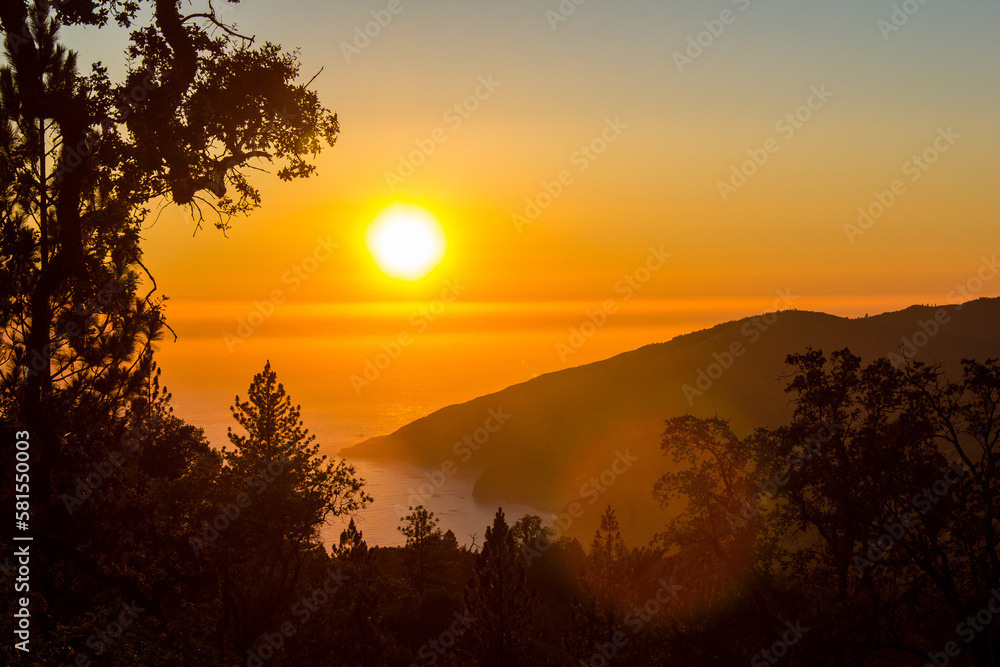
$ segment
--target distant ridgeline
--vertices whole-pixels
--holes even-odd
[[[456,475],[476,476],[475,496],[525,503],[563,514],[566,533],[588,539],[593,534],[603,506],[614,505],[627,542],[644,545],[669,517],[652,498],[653,485],[670,467],[659,448],[665,419],[686,414],[729,419],[737,434],[746,435],[756,427],[773,427],[788,421],[793,411],[785,389],[789,370],[785,356],[811,348],[828,354],[847,347],[866,363],[885,356],[897,367],[907,360],[941,364],[952,379],[960,376],[962,359],[1000,358],[1000,298],[982,299],[958,305],[914,306],[901,311],[854,319],[807,311],[781,311],[730,322],[579,367],[553,372],[460,405],[449,406],[415,421],[386,436],[372,438],[340,452],[346,457],[401,460]]]

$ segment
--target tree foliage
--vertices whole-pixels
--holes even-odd
[[[142,262],[142,230],[154,210],[170,204],[188,207],[197,229],[206,218],[225,231],[235,214],[248,213],[261,202],[249,173],[267,164],[283,179],[309,176],[319,149],[335,142],[339,124],[300,77],[296,56],[223,25],[208,2],[203,12],[173,0],[66,0],[59,2],[10,0],[0,3],[0,25],[4,38],[4,64],[0,69],[0,402],[0,424],[31,434],[33,517],[38,578],[32,585],[33,628],[39,637],[58,637],[32,656],[44,665],[85,658],[87,637],[125,600],[144,608],[142,621],[103,655],[108,664],[184,662],[214,663],[224,642],[205,634],[219,608],[203,591],[213,590],[211,559],[195,559],[187,544],[215,503],[232,501],[222,492],[229,474],[200,431],[171,415],[168,394],[159,388],[153,352],[165,333],[165,299]],[[86,64],[62,39],[66,26],[129,31],[126,74],[116,82],[103,63]],[[192,637],[183,650],[173,644],[178,634]],[[201,625],[192,621],[201,614],[212,620]]]
[[[791,662],[805,664],[865,665],[887,660],[925,662],[971,624],[998,583],[996,522],[993,505],[997,493],[996,444],[1000,436],[1000,367],[996,360],[963,362],[962,381],[949,381],[941,368],[911,362],[898,369],[883,358],[866,365],[848,350],[836,351],[828,358],[815,349],[787,357],[793,372],[786,390],[794,396],[794,415],[789,424],[738,438],[723,420],[685,417],[668,420],[663,443],[665,455],[687,465],[663,478],[656,488],[661,501],[685,498],[687,507],[660,538],[675,554],[679,576],[697,585],[701,606],[687,609],[691,637],[718,631],[717,618],[745,618],[734,641],[751,646],[750,636],[766,646],[786,622],[800,619],[811,629],[807,638],[789,652]],[[962,635],[958,650],[975,665],[995,665],[1000,647],[998,628],[989,626]],[[747,647],[740,659],[754,655]]]
[[[459,655],[468,662],[488,667],[523,663],[531,643],[534,592],[529,589],[521,556],[501,508],[497,512],[492,526],[487,528],[483,548],[476,558],[474,575],[466,590],[465,597],[467,613],[475,620],[458,643]]]
[[[396,529],[406,537],[406,547],[416,555],[417,561],[417,589],[420,595],[423,595],[425,578],[425,563],[433,542],[442,538],[443,534],[441,529],[437,527],[439,520],[422,505],[408,507],[411,513],[399,519],[407,522]]]

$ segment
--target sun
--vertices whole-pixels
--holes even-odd
[[[439,265],[444,258],[447,246],[447,241],[441,224],[431,212],[419,206],[409,204],[397,203],[385,208],[375,217],[366,230],[366,245],[378,267],[388,276],[403,280],[414,281],[423,278]]]

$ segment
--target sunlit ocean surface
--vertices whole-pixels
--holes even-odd
[[[406,541],[397,529],[400,517],[405,516],[410,505],[422,504],[437,516],[441,530],[453,530],[460,544],[471,544],[471,535],[477,535],[477,544],[481,545],[486,526],[491,524],[497,507],[502,504],[507,517],[513,520],[527,514],[537,514],[545,518],[551,517],[545,512],[528,506],[497,501],[481,502],[472,498],[474,478],[457,476],[448,477],[443,485],[429,497],[424,496],[419,487],[427,482],[426,469],[405,463],[350,459],[358,476],[366,480],[365,490],[375,500],[355,518],[369,545],[400,546]],[[368,436],[388,432],[427,413],[428,409],[410,407],[370,411],[367,421],[356,415],[352,418],[339,418],[335,410],[311,409],[305,418],[307,428],[316,435],[326,456],[336,457],[334,450],[346,444],[353,444]],[[227,419],[218,420],[218,410],[212,408],[222,399],[211,392],[192,390],[190,399],[174,396],[178,415],[204,428],[212,443],[228,444],[225,437],[226,429],[235,423],[231,416]],[[324,540],[327,545],[335,544],[349,517],[330,519],[323,531]]]
[[[213,446],[228,445],[227,428],[237,426],[229,410],[237,394],[245,399],[248,385],[268,358],[293,401],[301,406],[304,425],[317,437],[322,453],[334,457],[339,450],[373,436],[387,434],[412,421],[450,404],[460,403],[529,379],[547,369],[531,355],[555,357],[553,339],[558,339],[560,332],[540,332],[533,335],[423,336],[359,395],[350,384],[350,376],[363,371],[365,358],[380,351],[380,338],[365,342],[340,337],[253,337],[235,353],[230,355],[221,339],[196,339],[163,344],[160,357],[164,383],[172,393],[176,415],[204,429]],[[351,460],[374,502],[359,514],[358,522],[369,545],[398,546],[405,541],[397,529],[413,500],[410,495],[425,481],[425,470],[408,464],[379,461]],[[438,516],[442,530],[453,530],[460,544],[469,544],[473,533],[481,546],[486,526],[490,525],[500,501],[480,502],[472,498],[473,478],[453,476],[432,497],[418,500]],[[550,518],[546,512],[526,506],[502,502],[506,516],[512,521],[528,513]],[[347,523],[334,519],[324,532],[327,544],[335,543]],[[596,343],[592,355],[600,354]]]
[[[424,469],[403,463],[367,461],[352,461],[359,475],[368,481],[367,491],[377,500],[360,514],[358,524],[369,545],[400,546],[406,541],[397,529],[411,502],[418,502],[434,513],[440,521],[439,526],[442,530],[452,530],[460,544],[471,544],[471,536],[476,535],[476,544],[482,545],[486,527],[491,525],[498,506],[502,506],[510,523],[526,514],[537,514],[550,521],[552,515],[529,506],[499,501],[478,501],[472,498],[474,479],[466,477],[452,477],[431,497],[412,500],[413,495],[426,480]],[[323,533],[326,544],[336,543],[347,521],[332,520]]]
[[[281,310],[237,345],[227,345],[224,334],[235,330],[238,315],[246,313],[246,304],[204,304],[168,311],[168,318],[180,340],[160,343],[158,358],[177,415],[202,429],[216,448],[228,444],[227,428],[236,425],[229,410],[237,394],[245,399],[247,387],[268,359],[293,401],[301,406],[303,421],[328,456],[370,437],[385,434],[447,405],[462,403],[546,373],[599,360],[723,322],[769,310],[772,298],[708,303],[628,303],[571,355],[561,358],[555,344],[567,342],[571,328],[580,324],[590,303],[564,303],[548,308],[533,306],[535,320],[508,304],[495,312],[480,303],[447,312],[424,332],[413,331],[405,310],[376,319],[328,308]],[[351,460],[375,501],[358,519],[369,545],[399,545],[402,537],[396,529],[425,471],[408,464]],[[440,518],[440,527],[453,530],[460,543],[469,543],[471,533],[481,538],[498,505],[472,500],[473,479],[454,477],[433,497],[422,502]],[[375,359],[402,331],[414,334],[411,342],[367,384],[359,385],[368,361]],[[802,302],[800,308],[848,314],[842,304]],[[506,515],[513,520],[527,513],[544,514],[532,508],[505,504]],[[336,521],[326,529],[327,542],[336,540],[344,526]],[[887,301],[883,311],[898,305]],[[897,299],[904,305],[911,297]]]

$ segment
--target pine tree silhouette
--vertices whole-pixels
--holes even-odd
[[[461,664],[474,664],[483,667],[502,667],[525,664],[534,633],[532,619],[535,594],[528,586],[522,559],[501,507],[497,512],[492,527],[487,527],[485,542],[476,560],[474,575],[465,592],[467,613],[476,619],[457,645]]]
[[[319,445],[302,423],[300,406],[293,405],[268,361],[262,372],[256,375],[248,390],[248,399],[242,402],[237,395],[232,411],[234,418],[246,430],[246,435],[236,434],[231,427],[227,435],[237,450],[224,451],[224,457],[234,472],[253,487],[255,494],[275,491],[267,495],[280,501],[267,504],[269,519],[282,525],[284,534],[305,542],[318,540],[319,530],[329,515],[353,514],[373,500],[363,491],[364,480],[357,477],[354,468],[342,460],[334,463],[319,454]]]
[[[425,509],[423,505],[409,508],[411,513],[399,520],[407,522],[404,526],[400,526],[396,529],[406,537],[406,547],[413,550],[417,556],[417,569],[418,591],[421,597],[424,593],[425,565],[430,544],[433,540],[442,538],[442,531],[437,526],[438,520],[433,513]]]
[[[609,505],[601,518],[601,522],[592,542],[590,561],[587,568],[588,579],[593,590],[607,636],[611,636],[616,629],[620,614],[619,606],[624,594],[628,552],[620,533],[620,526],[614,510]]]
[[[334,554],[348,559],[354,561],[361,561],[366,560],[369,553],[368,546],[363,537],[363,533],[356,526],[354,518],[351,518],[348,526],[341,534],[339,540],[339,546],[333,547]]]

